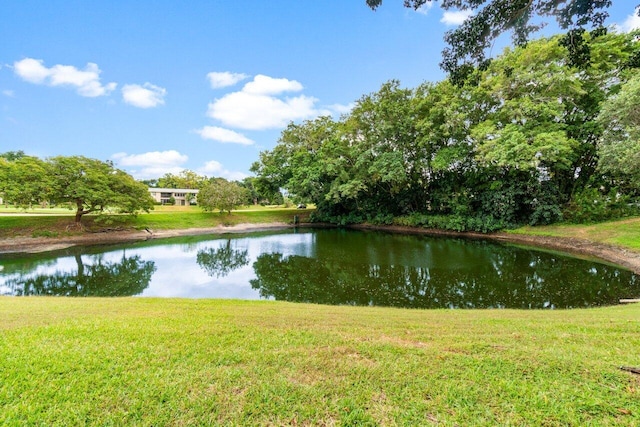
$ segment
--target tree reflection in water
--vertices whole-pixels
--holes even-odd
[[[215,249],[209,248],[198,251],[196,261],[201,268],[206,271],[209,276],[217,278],[224,277],[234,270],[249,264],[249,256],[247,250],[237,250],[232,248],[230,239],[229,238],[224,246]]]
[[[38,295],[65,296],[93,296],[97,297],[116,296],[131,296],[140,294],[148,287],[152,276],[156,269],[154,261],[143,261],[139,255],[127,257],[124,252],[119,262],[104,262],[102,255],[84,255],[86,262],[84,262],[80,253],[76,252],[74,256],[77,267],[76,272],[69,272],[57,271],[52,274],[46,274],[34,276],[26,276],[9,280],[4,284],[12,290],[11,294],[19,296]]]
[[[616,304],[620,296],[637,293],[639,284],[635,275],[621,273],[619,269],[607,266],[576,268],[574,260],[531,251],[500,249],[493,248],[486,262],[471,269],[442,267],[419,267],[403,265],[372,265],[364,263],[341,262],[334,258],[324,261],[297,255],[285,257],[278,253],[260,255],[253,266],[257,277],[251,281],[251,286],[260,292],[261,297],[287,301],[329,304],[389,306],[420,308],[566,308]]]
[[[180,241],[140,243],[127,251],[138,255],[127,256],[124,249],[76,248],[53,254],[19,257],[3,257],[0,263],[0,294],[15,295],[117,296],[147,294],[151,296],[180,296],[218,298],[263,298],[324,304],[429,308],[567,308],[616,304],[620,298],[636,298],[640,296],[640,277],[618,267],[549,252],[497,244],[485,241],[340,230],[315,230],[311,232],[274,234],[216,239],[186,239]]]

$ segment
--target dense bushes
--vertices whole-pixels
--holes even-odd
[[[614,189],[604,194],[599,190],[594,188],[586,188],[574,196],[571,201],[567,206],[564,212],[565,219],[569,222],[578,223],[586,223],[602,221],[630,216],[640,214],[640,208],[638,204],[633,202],[631,198],[619,193]]]

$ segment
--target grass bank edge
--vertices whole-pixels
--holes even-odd
[[[504,231],[509,234],[514,234],[553,237],[582,239],[594,242],[618,246],[638,252],[640,252],[640,218],[625,218],[627,219],[590,224],[560,224],[544,226],[527,226],[512,230]]]
[[[307,222],[313,209],[302,210],[293,208],[265,207],[234,211],[230,214],[203,212],[198,208],[192,207],[184,208],[173,207],[161,209],[113,224],[95,224],[96,228],[117,228],[171,230],[193,228],[207,228],[219,226],[230,226],[245,223],[281,223],[292,224],[296,219],[302,223]],[[640,252],[640,217],[592,224],[560,224],[545,226],[527,226],[504,231],[508,234],[513,234],[567,238],[574,238],[614,245]],[[0,238],[8,238],[17,236],[50,237],[54,238],[79,232],[69,229],[73,215],[48,215],[40,214],[31,216],[15,214],[14,215],[0,214]],[[89,228],[93,226],[97,217],[89,216],[84,219]]]

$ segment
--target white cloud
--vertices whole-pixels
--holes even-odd
[[[314,105],[317,99],[303,95],[292,98],[281,99],[269,96],[252,94],[243,92],[236,92],[227,95],[209,105],[208,116],[218,120],[228,126],[241,129],[261,130],[285,127],[290,121],[308,118],[317,114]]]
[[[627,19],[620,26],[623,32],[630,32],[636,29],[640,29],[640,16],[638,16],[638,10],[640,9],[636,9],[634,14],[627,16]]]
[[[257,95],[276,95],[285,92],[300,92],[304,87],[298,82],[294,80],[289,80],[285,78],[274,78],[263,75],[256,75],[252,81],[248,83],[243,87],[242,92]]]
[[[15,97],[15,94],[13,90],[3,90],[2,93],[4,96],[11,97]]]
[[[418,8],[416,11],[417,12],[424,15],[427,15],[429,11],[433,6],[435,4],[431,1],[428,1]]]
[[[275,78],[260,74],[244,85],[241,90],[229,93],[220,98],[208,104],[207,116],[218,121],[226,127],[230,128],[248,130],[263,130],[284,128],[291,122],[325,115],[332,116],[347,113],[353,108],[353,104],[347,105],[335,104],[322,108],[316,106],[318,99],[302,94],[295,96],[284,96],[288,92],[299,92],[303,90],[303,86],[300,82],[283,78]],[[208,126],[195,131],[204,138],[225,142],[248,144],[253,142],[241,134],[224,128]]]
[[[208,139],[225,143],[233,143],[245,145],[251,145],[255,142],[240,133],[231,130],[213,126],[206,126],[201,129],[194,131],[199,134],[203,139]]]
[[[239,73],[223,72],[211,72],[206,75],[210,82],[212,88],[222,88],[232,86],[245,79],[249,77],[248,75]]]
[[[117,153],[112,156],[118,167],[126,169],[130,173],[137,179],[156,178],[163,176],[167,173],[178,174],[184,169],[181,165],[188,161],[188,156],[180,153],[175,150],[159,151],[138,154]]]
[[[45,79],[50,75],[50,70],[42,65],[43,61],[30,58],[26,58],[22,60],[14,62],[14,72],[25,81],[36,84],[41,84],[45,83]]]
[[[164,98],[167,92],[166,89],[159,87],[149,83],[145,83],[144,85],[131,84],[125,85],[122,89],[122,93],[124,101],[129,104],[141,108],[152,108],[165,103]]]
[[[471,16],[473,12],[469,10],[462,10],[460,11],[455,11],[453,12],[449,11],[445,11],[440,21],[441,22],[447,25],[453,26],[457,25],[461,25],[465,20]]]
[[[103,86],[100,81],[100,75],[101,71],[95,63],[87,63],[85,70],[80,70],[73,66],[69,65],[55,65],[50,68],[44,66],[43,61],[30,58],[26,58],[22,60],[14,62],[13,66],[15,74],[26,81],[35,84],[45,84],[51,86],[70,86],[75,87],[77,91],[81,96],[90,97],[95,97],[107,95],[115,89],[117,85],[116,83],[109,83]]]
[[[217,177],[222,177],[229,180],[235,180],[240,181],[249,176],[246,173],[230,171],[224,168],[220,162],[212,160],[205,163],[203,167],[197,170],[196,172],[203,175]]]
[[[182,164],[188,160],[188,156],[181,154],[175,150],[170,150],[166,151],[157,151],[140,154],[128,154],[123,152],[114,154],[112,158],[116,159],[123,166],[146,166],[150,165],[163,166],[175,164]]]

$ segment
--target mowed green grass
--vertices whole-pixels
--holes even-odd
[[[539,235],[557,237],[579,238],[589,240],[596,242],[616,245],[639,251],[640,251],[640,218],[633,218],[629,219],[587,225],[564,224],[547,226],[525,227],[508,231],[511,233],[518,234]]]
[[[640,366],[640,305],[580,310],[536,311],[494,310],[418,310],[321,306],[275,302],[246,302],[221,300],[24,298],[1,297],[0,306],[0,425],[143,425],[431,425],[640,426],[640,376],[619,369],[620,365]]]
[[[300,221],[308,221],[311,210],[298,210],[294,208],[275,208],[249,209],[233,211],[232,214],[215,212],[204,212],[200,209],[195,207],[184,209],[161,210],[139,215],[129,223],[136,228],[167,229],[206,228],[221,225],[229,226],[246,223],[283,223],[292,224],[296,215]]]
[[[215,212],[203,212],[199,207],[166,207],[158,206],[156,210],[147,213],[141,214],[134,218],[126,217],[112,217],[117,220],[112,223],[96,223],[96,216],[90,215],[85,216],[82,220],[83,225],[88,229],[118,228],[127,229],[142,229],[146,228],[158,230],[197,228],[209,228],[221,225],[230,226],[245,223],[257,224],[262,223],[293,223],[295,215],[301,223],[307,221],[312,210],[300,210],[293,208],[261,207],[234,211],[230,214]],[[14,211],[0,215],[0,238],[8,238],[20,236],[37,237],[54,237],[82,233],[74,226],[74,217],[72,211],[67,211],[67,215],[36,213],[30,211],[26,214],[20,211]]]

